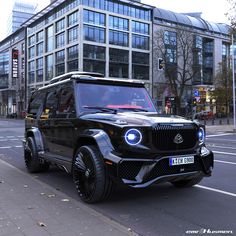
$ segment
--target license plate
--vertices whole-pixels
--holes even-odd
[[[189,164],[193,164],[194,162],[194,156],[185,156],[187,157],[182,157],[170,158],[169,161],[170,166],[183,165]]]

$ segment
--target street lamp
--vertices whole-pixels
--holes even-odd
[[[233,88],[233,123],[234,121],[233,131],[236,132],[236,113],[235,98],[235,70],[234,66],[235,68],[234,63],[234,36],[232,32],[232,72]]]

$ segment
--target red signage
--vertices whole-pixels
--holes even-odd
[[[12,52],[12,78],[18,78],[18,59],[19,51],[15,49],[13,49]]]

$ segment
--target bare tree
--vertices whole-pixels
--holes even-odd
[[[232,72],[229,66],[229,61],[221,61],[223,62],[219,63],[219,68],[216,75],[215,80],[215,89],[212,94],[212,97],[216,100],[216,104],[219,110],[218,111],[219,113],[224,111],[227,117],[229,117],[230,105],[230,101],[232,101]]]
[[[165,67],[165,76],[171,92],[175,98],[176,114],[180,114],[181,110],[181,102],[183,99],[184,91],[192,85],[192,82],[195,72],[193,65],[194,33],[187,30],[187,28],[179,26],[172,30],[162,29],[158,28],[154,34],[155,40],[153,44],[154,55],[156,55],[164,59]],[[169,37],[167,33],[171,31],[177,35],[174,37]],[[154,66],[158,67],[157,62],[155,62]]]

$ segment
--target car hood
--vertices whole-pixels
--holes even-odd
[[[115,125],[124,126],[128,125],[147,126],[151,126],[158,123],[191,123],[193,122],[182,117],[176,116],[165,116],[150,112],[123,112],[121,113],[114,114],[102,113],[96,113],[88,114],[81,116],[81,118],[87,120],[91,120],[99,122],[110,123]]]

